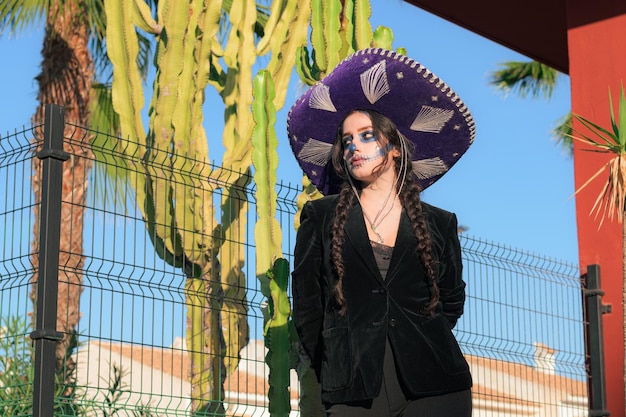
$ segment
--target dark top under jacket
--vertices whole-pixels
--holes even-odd
[[[336,278],[330,260],[331,230],[337,196],[333,195],[309,202],[303,208],[295,247],[293,279],[293,318],[301,342],[311,361],[322,386],[322,400],[327,403],[338,403],[375,398],[380,391],[386,340],[390,340],[398,370],[398,376],[411,399],[470,389],[472,381],[468,365],[451,330],[463,312],[465,297],[465,284],[462,279],[461,251],[457,233],[457,219],[453,213],[422,203],[431,235],[436,274],[440,291],[440,302],[435,314],[426,316],[422,312],[430,297],[429,284],[420,258],[416,253],[417,240],[413,234],[408,217],[403,211],[386,279],[381,277],[372,249],[360,205],[353,206],[348,213],[343,249],[344,271],[343,287],[348,311],[341,317],[333,294]]]

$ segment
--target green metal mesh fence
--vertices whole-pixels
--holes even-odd
[[[201,332],[210,330],[189,326],[190,297],[185,293],[191,264],[164,256],[153,227],[146,224],[145,207],[138,206],[135,185],[145,173],[141,153],[129,158],[123,147],[135,148],[135,144],[100,133],[75,129],[81,135],[88,134],[93,149],[85,148],[85,137],[65,137],[73,158],[93,159],[94,165],[84,178],[64,177],[64,182],[84,182],[87,195],[86,204],[80,208],[83,216],[82,247],[82,262],[60,264],[60,269],[81,279],[65,283],[77,287],[79,316],[70,358],[73,368],[70,389],[60,372],[54,387],[56,402],[55,415],[132,416],[191,416],[194,402],[190,380],[190,361],[200,358],[207,364],[216,358],[221,365],[216,376],[223,389],[215,399],[224,406],[218,415],[241,416],[268,416],[266,350],[263,339],[263,317],[266,302],[256,277],[254,227],[255,219],[254,185],[242,187],[229,194],[246,202],[244,239],[232,243],[228,254],[242,260],[234,272],[246,278],[242,287],[232,292],[225,277],[219,276],[215,292],[197,295],[210,298],[213,307],[232,306],[249,328],[244,348],[238,354],[227,350],[229,330],[225,314],[219,315],[222,339],[217,350],[193,352],[188,346],[189,329]],[[584,415],[587,405],[583,312],[578,270],[575,264],[551,259],[462,234],[462,241],[468,300],[465,313],[455,331],[471,365],[474,378],[474,415],[479,416],[537,415],[548,416]],[[7,197],[0,199],[0,358],[0,415],[32,415],[33,392],[33,346],[28,335],[33,329],[32,277],[36,276],[34,237],[38,226],[33,210],[36,204],[31,179],[41,174],[32,170],[35,148],[35,127],[0,137],[0,194]],[[285,183],[277,185],[278,219],[283,231],[283,257],[291,262],[295,235],[293,220],[299,188]],[[221,207],[229,176],[224,174],[210,191],[198,189],[198,199],[213,202],[212,227],[195,226],[188,232],[220,231],[225,217]],[[165,169],[163,181],[174,181],[185,176],[185,167],[200,162],[189,159],[178,165],[180,172]],[[292,415],[298,415],[298,380],[292,370],[291,383]],[[229,369],[227,354],[240,356],[236,369]],[[59,313],[69,306],[68,300],[59,300]],[[76,235],[65,233],[60,239],[77,239]],[[223,244],[223,235],[208,236]],[[223,254],[218,249],[204,248],[216,251],[218,262]],[[66,198],[62,207],[74,204]],[[71,222],[72,218],[62,217],[61,222]],[[73,212],[63,209],[62,216]]]

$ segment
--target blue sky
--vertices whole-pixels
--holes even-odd
[[[452,24],[400,0],[371,0],[373,12],[371,20],[373,27],[383,25],[392,28],[395,37],[394,47],[406,47],[409,56],[423,64],[445,81],[460,95],[474,115],[477,131],[475,143],[448,174],[424,192],[423,200],[457,213],[460,223],[468,228],[467,234],[480,239],[577,264],[577,242],[574,199],[573,162],[552,140],[549,132],[570,109],[569,77],[562,75],[551,100],[522,99],[514,94],[505,96],[488,85],[488,74],[503,62],[528,58]],[[0,39],[0,54],[4,63],[0,68],[0,135],[27,126],[36,107],[37,82],[33,79],[39,72],[42,31],[36,27],[16,38],[3,33]],[[289,149],[285,129],[286,108],[280,112],[276,128],[279,136],[279,180],[296,185],[300,183],[301,173]],[[209,137],[210,156],[219,162],[220,133]],[[287,95],[287,107],[295,101],[301,91],[295,79]],[[221,114],[206,121],[207,131],[220,131]],[[207,106],[219,105],[209,91]]]

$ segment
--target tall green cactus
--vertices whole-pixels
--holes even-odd
[[[269,369],[269,412],[272,417],[288,417],[290,410],[289,378],[290,366],[289,353],[291,345],[289,330],[290,304],[287,292],[287,286],[289,278],[289,266],[287,261],[281,257],[281,232],[280,225],[276,218],[276,170],[278,166],[278,158],[277,149],[278,141],[275,129],[276,111],[274,106],[275,90],[271,74],[267,70],[258,72],[254,80],[253,114],[255,125],[252,137],[253,152],[252,158],[255,169],[256,198],[258,219],[255,228],[257,278],[260,280],[262,294],[267,298],[267,308],[264,312],[264,336],[267,349],[266,359]]]
[[[173,265],[184,268],[187,278],[185,289],[187,307],[187,342],[191,360],[192,412],[223,412],[223,378],[236,369],[240,350],[247,343],[248,333],[245,277],[242,271],[245,259],[241,244],[246,239],[247,195],[242,191],[250,181],[252,120],[252,70],[259,55],[271,55],[266,69],[276,80],[275,106],[283,106],[297,47],[306,43],[307,25],[310,13],[308,0],[278,0],[273,3],[261,39],[256,39],[257,5],[253,0],[215,0],[159,0],[155,18],[144,0],[104,0],[107,19],[107,49],[114,68],[112,92],[114,109],[119,116],[122,136],[130,141],[118,149],[127,155],[128,169],[139,174],[129,176],[150,235],[158,254]],[[222,138],[225,150],[221,163],[229,169],[210,171],[208,142],[203,126],[202,106],[207,85],[213,86],[223,99],[225,126]],[[139,49],[136,33],[137,28],[157,35],[156,72],[147,133],[142,122],[144,92],[136,62]],[[230,32],[223,46],[216,35],[221,25],[222,8],[228,10]],[[213,191],[223,189],[221,204],[222,224],[216,222],[213,204]]]
[[[254,80],[254,103],[253,107],[254,127],[252,138],[252,159],[255,169],[254,179],[256,186],[257,215],[258,219],[255,226],[255,242],[259,243],[256,248],[256,270],[257,276],[261,281],[261,289],[264,295],[269,296],[269,283],[264,273],[269,270],[276,259],[281,257],[282,245],[282,238],[280,225],[275,217],[277,196],[275,188],[276,182],[276,170],[278,166],[278,156],[277,152],[278,140],[275,129],[276,115],[276,109],[274,105],[275,91],[273,80],[268,70],[258,72]]]
[[[266,362],[269,368],[269,412],[272,417],[288,417],[291,411],[289,386],[290,378],[290,349],[292,344],[289,319],[291,311],[287,290],[289,278],[289,263],[283,258],[278,258],[275,262],[273,268],[268,272],[270,293],[268,299],[268,309],[270,317],[266,324],[264,333],[266,346],[268,350],[266,357]]]

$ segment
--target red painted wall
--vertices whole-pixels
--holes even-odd
[[[608,91],[610,87],[614,106],[617,110],[620,87],[623,83],[626,87],[626,15],[598,21],[590,24],[577,25],[581,17],[590,14],[589,8],[597,8],[600,2],[569,0],[567,13],[569,25],[568,34],[572,107],[572,111],[610,129]],[[581,269],[584,273],[588,265],[599,264],[601,269],[601,282],[605,295],[602,302],[612,305],[612,312],[603,316],[607,395],[607,407],[611,417],[625,417],[624,384],[624,344],[622,290],[622,224],[606,220],[599,230],[599,221],[589,214],[597,197],[608,178],[608,171],[576,196],[576,211],[579,247],[579,257]],[[610,159],[609,155],[586,151],[590,146],[574,141],[574,168],[576,189],[586,182],[598,169]]]

